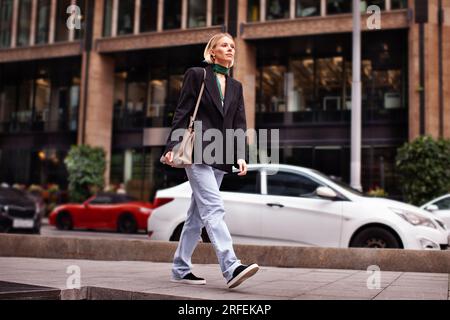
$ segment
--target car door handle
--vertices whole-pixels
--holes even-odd
[[[267,203],[266,205],[270,207],[277,207],[281,208],[285,206],[279,203]]]

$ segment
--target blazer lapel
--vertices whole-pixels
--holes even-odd
[[[231,100],[233,96],[235,87],[234,86],[232,81],[231,80],[230,76],[226,76],[226,88],[224,106],[224,114],[225,116],[230,108],[230,106]]]
[[[220,95],[214,73],[210,64],[206,68],[206,73],[205,86],[207,90],[212,98],[214,104],[221,114],[224,116],[224,107],[222,107],[220,99]],[[227,97],[228,90],[226,90],[225,94]],[[225,97],[225,101],[227,100]]]

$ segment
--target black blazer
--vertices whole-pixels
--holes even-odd
[[[245,154],[244,158],[248,164],[248,157],[247,146],[243,149],[234,140],[234,153],[233,164],[226,164],[226,146],[225,142],[226,134],[226,129],[242,129],[246,132],[246,119],[242,84],[238,81],[226,75],[226,82],[224,102],[224,106],[222,107],[219,90],[211,64],[205,67],[206,71],[205,88],[199,106],[197,114],[196,121],[202,121],[202,131],[212,128],[220,130],[224,139],[223,144],[223,159],[217,161],[211,164],[206,163],[218,169],[231,173],[233,165],[239,168],[237,161],[238,154]],[[204,74],[203,68],[197,67],[191,67],[185,73],[183,83],[179,98],[173,119],[171,131],[167,139],[166,146],[163,155],[172,149],[179,141],[171,141],[171,137],[173,130],[182,128],[185,129],[188,127],[190,118],[194,111],[196,102],[201,86]],[[202,154],[205,147],[209,145],[213,141],[203,141],[201,150]],[[194,155],[196,151],[194,146]]]

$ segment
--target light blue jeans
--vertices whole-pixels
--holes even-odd
[[[223,276],[228,282],[232,277],[233,272],[237,266],[241,265],[235,254],[232,243],[232,239],[224,219],[225,212],[222,198],[219,189],[225,172],[204,164],[194,164],[185,168],[192,191],[191,201],[178,246],[174,256],[172,274],[175,279],[179,279],[191,272],[191,257],[197,244],[201,238],[201,231],[204,225],[210,240],[215,250]]]

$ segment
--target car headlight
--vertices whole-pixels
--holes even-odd
[[[437,229],[436,225],[433,223],[431,219],[422,216],[412,212],[402,209],[394,208],[390,208],[392,211],[400,216],[408,222],[415,226],[424,226],[432,228]]]
[[[152,211],[151,209],[143,207],[141,207],[139,208],[140,212],[145,213],[151,213]]]

